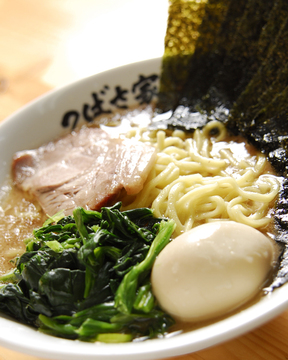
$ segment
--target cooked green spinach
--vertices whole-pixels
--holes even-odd
[[[26,240],[26,252],[17,260],[15,270],[2,278],[13,282],[0,285],[0,310],[26,324],[34,326],[44,333],[66,338],[87,341],[119,342],[130,341],[136,338],[151,338],[163,335],[175,321],[159,308],[151,290],[150,273],[155,258],[170,240],[175,227],[174,221],[153,217],[152,209],[144,208],[120,212],[121,202],[111,207],[103,207],[100,212],[76,208],[71,216],[57,214],[46,221],[41,228],[34,230],[32,238]]]

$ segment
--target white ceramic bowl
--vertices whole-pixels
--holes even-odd
[[[92,115],[102,111],[115,110],[121,106],[138,104],[155,96],[155,87],[157,87],[161,66],[161,59],[154,59],[128,65],[98,74],[53,91],[29,104],[0,124],[0,162],[1,166],[0,183],[3,182],[10,169],[11,160],[14,153],[19,150],[33,148],[55,138],[72,129],[74,123],[77,119],[79,124],[84,124]],[[223,320],[190,332],[163,339],[158,339],[141,342],[118,344],[87,343],[56,338],[41,333],[36,330],[0,316],[0,345],[17,351],[44,358],[64,360],[82,360],[95,359],[107,360],[158,359],[197,351],[227,340],[251,330],[278,315],[288,307],[288,283],[250,307],[238,313]],[[63,119],[67,126],[62,125]]]

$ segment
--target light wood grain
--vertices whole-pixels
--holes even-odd
[[[89,75],[110,67],[121,65],[126,62],[130,62],[162,55],[162,41],[166,27],[165,18],[166,0],[146,1],[146,7],[158,6],[157,11],[159,16],[148,15],[144,7],[142,13],[148,18],[133,21],[127,11],[129,7],[135,9],[137,4],[145,4],[136,0],[80,0],[0,0],[0,121],[4,119],[30,101],[49,90],[75,80],[84,75]],[[259,328],[249,333],[227,342],[195,353],[174,357],[175,360],[281,360],[288,359],[288,309],[280,316]],[[17,353],[17,349],[12,350],[0,347],[0,360],[33,360],[40,359],[29,355]],[[97,43],[102,46],[96,55],[92,50],[97,47]],[[111,23],[108,19],[115,21],[115,30],[111,29]],[[119,42],[121,42],[123,53],[119,50]],[[98,29],[100,33],[93,33],[93,29]],[[118,37],[113,36],[113,31],[118,33]],[[97,19],[97,28],[95,24],[92,19]],[[88,58],[92,58],[93,62],[87,62]],[[126,28],[122,26],[123,22],[127,23]],[[99,23],[102,17],[104,23]],[[77,49],[80,53],[77,59]],[[140,16],[138,10],[136,16]],[[80,46],[84,42],[86,46]]]

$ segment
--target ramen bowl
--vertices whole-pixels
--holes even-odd
[[[157,58],[116,68],[81,80],[59,89],[54,90],[30,103],[8,118],[0,124],[0,161],[1,165],[0,180],[2,184],[10,172],[12,157],[17,150],[31,149],[71,131],[76,127],[87,124],[103,115],[116,112],[120,109],[151,103],[156,99],[162,60]],[[21,324],[4,316],[0,316],[0,345],[16,351],[44,358],[64,360],[92,359],[131,360],[157,359],[179,355],[197,351],[228,340],[249,331],[275,317],[288,307],[288,283],[247,307],[228,317],[186,332],[173,334],[165,338],[119,344],[89,343],[52,337],[27,326]]]

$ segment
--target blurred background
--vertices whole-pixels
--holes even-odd
[[[78,79],[119,66],[129,63],[162,56],[164,49],[164,38],[165,34],[168,8],[168,0],[44,0],[0,0],[0,121],[29,101],[53,88],[58,87]]]

